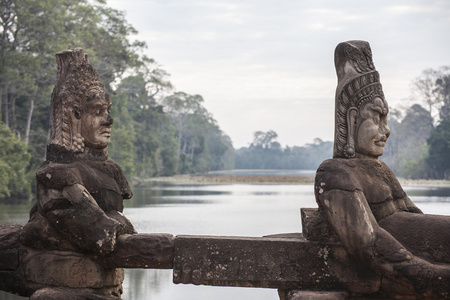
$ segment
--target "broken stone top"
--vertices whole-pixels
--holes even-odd
[[[57,81],[52,93],[51,108],[52,134],[49,146],[56,145],[60,147],[52,147],[59,148],[70,152],[81,153],[90,148],[102,152],[106,156],[110,135],[110,127],[112,123],[112,119],[109,114],[109,110],[111,103],[110,99],[100,78],[89,62],[88,57],[81,48],[78,48],[56,53],[56,61],[58,66]],[[94,108],[98,114],[103,107],[103,115],[94,120]],[[94,128],[98,122],[100,128]],[[101,142],[96,141],[95,139],[101,139]],[[93,128],[87,129],[87,126]]]
[[[333,157],[338,158],[349,158],[354,157],[354,147],[353,142],[348,140],[354,138],[349,135],[348,114],[349,110],[353,108],[358,110],[362,109],[365,104],[372,101],[378,97],[384,102],[387,107],[383,92],[379,74],[375,69],[372,58],[372,53],[369,43],[365,41],[348,41],[339,44],[335,50],[335,66],[338,79],[335,100],[335,140]]]

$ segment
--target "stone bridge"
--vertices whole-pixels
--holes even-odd
[[[381,277],[352,260],[345,249],[337,241],[316,209],[301,209],[303,233],[296,233],[273,235],[262,237],[239,237],[174,235],[168,234],[138,234],[121,236],[113,253],[106,256],[93,256],[88,259],[85,255],[77,257],[69,273],[64,271],[64,266],[58,264],[62,257],[77,254],[60,251],[46,251],[45,255],[40,251],[25,247],[20,242],[21,225],[0,225],[0,289],[17,294],[29,296],[41,286],[60,286],[64,282],[71,282],[69,288],[89,288],[97,282],[103,282],[98,286],[103,286],[106,279],[100,276],[101,272],[92,271],[91,258],[107,268],[140,268],[173,269],[173,283],[180,284],[265,288],[278,289],[280,298],[293,300],[306,299],[348,299],[359,295],[376,293],[384,283]],[[35,273],[36,267],[41,272]]]

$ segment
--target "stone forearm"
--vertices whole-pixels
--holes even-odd
[[[367,265],[382,272],[386,272],[385,263],[404,261],[412,258],[412,254],[406,250],[402,244],[397,241],[394,237],[378,225],[362,192],[358,191],[351,192],[339,190],[332,190],[322,194],[319,198],[329,221],[340,240],[344,245],[349,253],[353,255]]]
[[[99,254],[107,254],[114,250],[117,234],[123,226],[120,222],[108,217],[100,208],[87,190],[82,185],[76,184],[64,188],[62,192],[59,192],[59,197],[55,197],[58,193],[53,190],[49,189],[40,195],[38,202],[40,202],[41,212],[49,221],[52,225],[63,237],[67,239],[74,245],[84,251],[93,252]]]

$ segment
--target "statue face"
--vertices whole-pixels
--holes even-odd
[[[357,128],[355,146],[356,157],[362,157],[377,158],[383,154],[386,141],[390,134],[390,130],[387,124],[387,117],[388,109],[386,101],[383,101],[380,97],[376,97],[373,101],[367,103],[361,108],[357,122]]]
[[[84,139],[84,143],[86,147],[101,149],[103,149],[107,147],[110,141],[111,131],[111,127],[113,120],[110,114],[111,102],[108,94],[98,95],[86,100],[83,112],[81,116],[81,135]]]

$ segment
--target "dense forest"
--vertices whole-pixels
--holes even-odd
[[[386,162],[397,176],[410,179],[450,179],[450,67],[442,67],[437,70],[427,69],[420,76],[413,80],[411,92],[410,107],[402,109],[391,109],[388,122],[391,132],[383,156],[379,158]],[[273,131],[255,133],[253,142],[250,146],[236,150],[235,168],[242,169],[316,169],[324,159],[331,158],[333,149],[332,142],[325,142],[318,138],[312,144],[308,144],[302,147],[295,146],[282,148],[277,141],[278,135]]]
[[[271,130],[267,132],[255,132],[253,141],[250,146],[241,148],[235,151],[235,169],[293,169],[314,170],[325,160],[332,157],[333,143],[329,141],[323,141],[317,137],[312,144],[307,144],[304,146],[295,146],[291,147],[287,146],[284,148],[277,142],[278,134]]]
[[[318,139],[304,146],[282,147],[277,141],[277,134],[273,131],[255,133],[251,147],[234,150],[231,141],[203,105],[204,99],[199,95],[192,95],[175,89],[167,72],[159,66],[156,60],[143,54],[147,46],[144,42],[132,39],[137,32],[127,21],[122,12],[109,8],[104,0],[3,0],[0,4],[0,197],[28,197],[34,187],[34,173],[45,158],[46,145],[50,136],[49,112],[50,96],[56,80],[56,70],[55,53],[80,46],[89,54],[91,63],[100,75],[113,102],[112,113],[115,120],[112,139],[109,149],[109,157],[120,164],[129,179],[192,173],[202,173],[215,170],[238,168],[265,169],[315,169],[322,160],[331,157],[333,143]],[[413,81],[412,106],[406,109],[391,110],[390,125],[392,132],[383,158],[398,176],[410,178],[450,178],[450,67],[444,67],[437,70],[427,70],[419,77]]]
[[[169,79],[169,74],[153,59],[142,54],[147,46],[144,42],[131,39],[138,32],[125,20],[123,12],[109,8],[103,0],[92,1],[88,0],[4,0],[0,5],[0,197],[28,195],[33,184],[35,171],[45,158],[46,145],[50,135],[49,113],[50,97],[56,78],[55,53],[80,46],[89,54],[90,61],[101,77],[113,102],[112,113],[114,119],[113,134],[108,156],[121,165],[128,178],[171,175],[181,173],[195,173],[234,167],[234,151],[230,138],[223,133],[214,118],[203,106],[203,98],[199,95],[191,95],[174,89]]]
[[[415,104],[404,110],[390,110],[388,124],[391,130],[391,134],[386,145],[385,154],[381,157],[391,168],[397,176],[415,179],[450,179],[450,67],[446,66],[437,70],[429,69],[423,71],[421,75],[413,81],[410,102]]]

